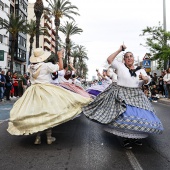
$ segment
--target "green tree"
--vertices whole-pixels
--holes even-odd
[[[79,15],[78,13],[73,10],[78,10],[78,8],[76,6],[72,5],[70,1],[68,0],[46,0],[48,3],[49,7],[47,9],[50,15],[54,16],[55,22],[55,33],[56,31],[55,38],[56,43],[55,52],[57,56],[58,46],[58,37],[59,39],[58,32],[60,24],[60,20],[63,16],[64,17],[74,20],[74,18],[69,14]]]
[[[67,61],[70,62],[68,61],[69,59],[71,49],[70,36],[77,34],[79,34],[84,31],[82,29],[77,27],[77,25],[73,22],[69,23],[68,21],[64,24],[66,25],[62,25],[59,27],[59,31],[61,31],[66,37],[65,41],[66,45],[66,52],[65,59],[65,63],[67,63]]]
[[[86,62],[86,60],[88,60],[86,49],[85,47],[81,45],[77,45],[75,49],[71,55],[71,56],[75,58],[73,59],[77,62],[75,63],[74,64],[77,71],[77,73],[79,76],[83,76],[87,75],[88,70]]]
[[[170,40],[170,32],[165,31],[159,23],[159,26],[150,27],[146,27],[148,28],[142,30],[142,34],[139,36],[145,36],[146,38],[146,44],[144,46],[148,47],[150,51],[151,57],[152,55],[151,60],[157,60],[158,62],[158,68],[161,68],[162,70],[163,66],[165,70],[169,65],[170,67],[170,44],[166,43]],[[166,64],[169,60],[169,62],[166,66]]]
[[[43,1],[41,0],[36,0],[35,4],[34,5],[34,11],[36,18],[36,48],[39,48],[39,43],[40,29],[39,30],[40,24],[40,20],[43,13],[44,9]]]
[[[36,35],[37,30],[37,26],[36,21],[31,19],[29,23],[27,25],[27,33],[30,37],[29,41],[30,43],[29,57],[30,57],[32,53],[32,49],[35,35]],[[46,33],[47,29],[45,27],[41,27],[40,25],[39,30],[39,35],[48,35]]]
[[[11,34],[11,52],[10,54],[11,56],[10,69],[13,74],[13,68],[14,58],[14,54],[16,54],[15,47],[15,46],[17,42],[18,33],[20,32],[25,33],[27,32],[27,25],[25,20],[23,20],[21,16],[16,16],[14,14],[8,15],[7,15],[9,19],[9,23],[7,20],[0,20],[0,29],[4,29]]]

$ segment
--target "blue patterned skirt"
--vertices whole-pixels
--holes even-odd
[[[156,115],[154,110],[150,102],[139,88],[133,88],[123,87],[112,84],[103,92],[96,97],[93,102],[83,108],[83,113],[88,117],[100,123],[105,124],[104,129],[109,132],[122,137],[133,138],[143,138],[147,137],[149,133],[153,133],[160,134],[163,132],[163,127],[161,122]]]

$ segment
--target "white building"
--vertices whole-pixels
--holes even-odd
[[[7,33],[5,29],[0,29],[0,69],[3,69],[1,70],[7,71],[9,69],[10,61],[10,57],[8,56],[9,48],[9,33]],[[9,21],[9,20],[7,16],[10,12],[10,0],[0,0],[0,20],[5,20]]]
[[[47,29],[48,35],[40,35],[39,40],[39,46],[45,50],[46,51],[50,51],[55,52],[55,32],[53,28],[53,22],[52,17],[51,19],[48,15],[47,16],[44,12],[41,18],[40,23],[41,27],[45,27]],[[32,20],[36,20],[36,19],[34,11],[34,3],[28,3],[28,15],[27,19],[29,23],[32,18]],[[29,41],[30,37],[28,34],[27,43],[27,52],[29,53],[30,44]],[[36,47],[36,37],[34,37],[33,47],[32,52]]]

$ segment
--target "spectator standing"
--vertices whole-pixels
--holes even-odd
[[[4,96],[5,86],[6,80],[4,74],[5,73],[2,69],[0,76],[0,102],[3,100]]]
[[[13,74],[12,80],[13,82],[14,92],[14,96],[17,97],[18,97],[18,79],[19,81],[18,76],[16,72]]]
[[[161,75],[158,80],[158,90],[159,96],[161,93],[162,97],[165,93],[164,88],[164,84],[163,77]]]
[[[157,85],[158,84],[158,80],[157,73],[154,73],[154,75],[152,79],[155,83]]]
[[[169,100],[170,98],[170,66],[167,70],[167,72],[163,78],[164,82],[166,85],[166,90],[167,88],[166,94],[165,98],[166,96]]]
[[[11,76],[11,72],[9,71],[8,70],[5,76],[6,80],[5,88],[6,88],[5,92],[6,98],[6,100],[10,100],[9,96],[10,98],[10,91],[12,88]]]
[[[24,74],[21,79],[22,79],[22,81],[21,84],[22,82],[23,93],[26,91],[27,87],[27,74],[25,72]]]

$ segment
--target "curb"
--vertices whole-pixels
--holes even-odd
[[[158,102],[164,104],[170,105],[170,100],[164,99],[158,99]]]

